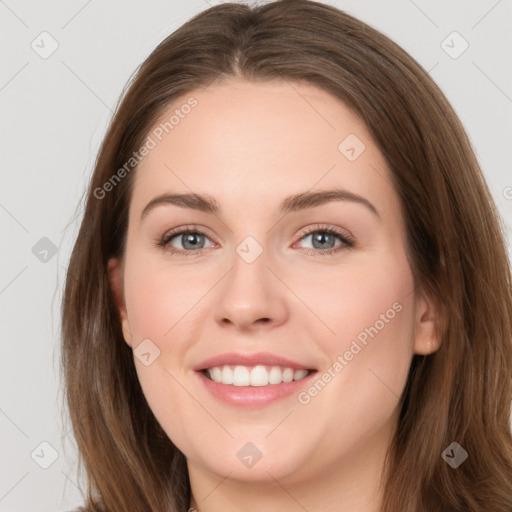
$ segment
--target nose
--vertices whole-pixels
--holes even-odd
[[[225,328],[229,327],[242,331],[249,331],[263,328],[270,329],[285,322],[289,313],[286,300],[286,288],[281,281],[277,278],[275,269],[269,270],[267,252],[263,250],[262,254],[255,260],[249,263],[236,253],[233,259],[233,266],[218,287],[214,313],[216,322]]]

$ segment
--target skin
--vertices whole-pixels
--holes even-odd
[[[192,493],[191,506],[200,511],[311,511],[379,512],[383,493],[379,485],[385,454],[397,423],[399,395],[403,392],[413,354],[428,354],[439,348],[434,328],[438,316],[433,302],[416,289],[406,253],[404,220],[388,166],[362,120],[338,99],[313,85],[281,82],[254,83],[232,78],[219,85],[194,92],[170,105],[161,118],[166,119],[192,95],[199,104],[144,158],[136,172],[130,208],[126,251],[123,260],[110,260],[109,270],[126,342],[134,349],[148,337],[161,353],[149,367],[134,359],[142,388],[151,409],[171,440],[187,457]],[[270,352],[309,364],[321,374],[349,349],[353,340],[397,302],[403,309],[305,406],[294,395],[257,409],[242,409],[221,402],[206,391],[191,368],[205,359],[226,352]],[[364,205],[350,201],[333,201],[301,211],[280,215],[278,205],[287,195],[340,187],[368,199],[378,211],[379,217]],[[207,231],[200,255],[175,256],[155,242],[172,229],[193,224]],[[156,207],[141,220],[141,211],[153,198],[165,192],[210,194],[219,202],[222,211],[216,215],[168,204]],[[344,245],[336,236],[331,246],[315,246],[304,230],[321,224],[352,235],[356,246],[322,256],[321,248]],[[355,134],[367,147],[355,161],[349,161],[337,148],[348,134]],[[235,250],[249,234],[261,245],[263,253],[249,265]],[[263,454],[251,469],[240,462],[236,453],[249,441]],[[178,235],[172,241],[173,248],[184,251],[184,238]]]

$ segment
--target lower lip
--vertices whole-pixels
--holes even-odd
[[[309,385],[310,380],[316,373],[315,371],[300,380],[279,384],[263,386],[241,386],[229,385],[216,382],[208,378],[201,372],[196,372],[206,388],[210,393],[222,401],[231,405],[243,407],[260,406],[264,406],[271,403],[294,394],[298,394],[305,385]]]

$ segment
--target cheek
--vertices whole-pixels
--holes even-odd
[[[198,276],[197,271],[192,271],[192,266],[184,267],[167,265],[160,261],[156,263],[150,258],[139,257],[135,254],[131,260],[126,262],[125,281],[125,295],[131,331],[135,338],[135,343],[149,337],[158,346],[162,349],[167,341],[193,317],[193,308],[214,282],[213,276]]]
[[[192,273],[154,261],[148,256],[140,256],[134,249],[125,263],[125,294],[129,321],[135,348],[134,361],[140,384],[149,406],[156,418],[173,440],[187,438],[187,426],[191,424],[182,419],[185,417],[195,418],[202,413],[186,391],[188,387],[180,368],[184,361],[188,346],[187,339],[195,334],[188,329],[193,329],[194,305],[203,294],[208,284],[204,278],[202,284],[196,280],[191,280]],[[146,365],[137,359],[137,345],[148,338],[154,344],[154,348],[149,348],[152,357],[158,354],[150,364]]]
[[[318,344],[329,357],[330,374],[324,378],[330,382],[324,387],[318,386],[322,391],[311,390],[312,396],[304,396],[304,403],[311,399],[320,410],[327,408],[351,410],[350,422],[368,424],[369,417],[377,425],[391,414],[405,385],[413,353],[414,309],[413,278],[407,261],[395,255],[383,256],[370,262],[361,260],[361,265],[326,275],[324,291],[320,300],[318,291],[319,275],[315,277],[316,291],[303,298],[323,322],[315,322],[318,333],[316,339]],[[344,413],[340,412],[340,418],[347,421]],[[308,323],[313,326],[313,319]]]
[[[357,339],[364,347],[364,342],[377,337],[388,338],[387,351],[394,345],[399,345],[408,338],[405,334],[396,336],[402,329],[405,318],[410,325],[408,302],[412,299],[413,280],[407,261],[394,254],[382,254],[360,259],[353,263],[342,263],[338,266],[319,266],[315,271],[290,274],[285,277],[310,311],[302,315],[309,326],[309,332],[314,327],[317,333],[316,337],[321,343],[326,352],[334,355],[348,349],[352,340]],[[383,334],[394,332],[392,337]]]
[[[413,282],[408,265],[403,266],[396,263],[388,266],[382,258],[381,264],[365,265],[360,271],[340,272],[335,276],[331,273],[322,300],[314,297],[318,294],[318,274],[315,280],[317,294],[312,293],[302,298],[321,319],[324,325],[312,315],[305,327],[310,333],[317,332],[315,340],[320,349],[326,354],[328,363],[308,389],[298,397],[304,419],[326,417],[328,410],[330,429],[344,434],[334,438],[325,434],[320,424],[312,437],[320,440],[318,448],[330,453],[341,453],[358,440],[370,447],[372,438],[386,425],[390,425],[397,412],[400,396],[405,386],[413,352],[413,329],[414,307],[412,290]]]
[[[380,257],[373,257],[371,262],[361,259],[357,265],[342,267],[333,272],[332,268],[323,270],[308,278],[296,279],[295,283],[302,299],[315,314],[307,315],[307,320],[303,320],[303,327],[327,356],[329,374],[324,377],[330,382],[324,387],[316,386],[323,391],[311,390],[311,396],[304,396],[304,403],[311,398],[322,411],[324,407],[336,409],[341,404],[353,412],[352,421],[363,420],[372,411],[381,411],[383,420],[394,408],[406,382],[413,351],[414,308],[413,277],[406,259],[391,253]]]

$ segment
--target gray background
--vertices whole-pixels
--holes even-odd
[[[76,448],[61,406],[62,386],[59,370],[59,312],[64,274],[81,214],[78,205],[112,111],[129,76],[159,42],[191,16],[220,1],[123,1],[75,0],[47,2],[0,0],[0,41],[1,55],[0,100],[2,110],[0,216],[2,245],[0,282],[1,352],[0,444],[2,463],[0,482],[0,509],[4,511],[66,511],[82,503],[76,464]],[[404,0],[380,1],[342,0],[328,2],[375,26],[402,46],[428,70],[452,103],[468,131],[511,240],[512,220],[512,182],[510,145],[512,140],[511,26],[512,10],[511,0],[450,1]],[[451,33],[456,30],[470,46],[459,57],[464,41]],[[40,54],[51,50],[58,43],[56,51],[45,59]]]

